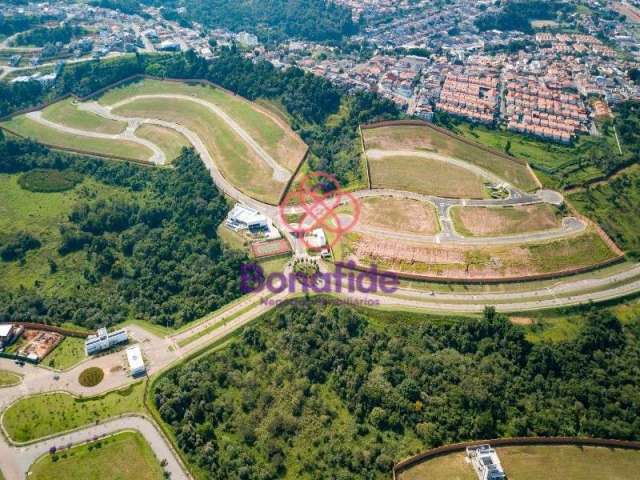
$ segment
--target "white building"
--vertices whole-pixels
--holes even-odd
[[[475,471],[478,476],[479,480],[505,480],[506,476],[501,465],[499,458],[495,450],[489,444],[484,444],[466,448],[466,453],[468,461],[471,463]]]
[[[89,336],[86,340],[85,345],[85,350],[87,355],[95,354],[108,349],[118,344],[125,343],[128,341],[128,335],[125,330],[120,330],[109,333],[106,328],[99,328],[96,335]]]
[[[23,330],[22,327],[17,326],[14,324],[9,323],[7,324],[0,324],[0,349],[5,347],[11,344],[15,339],[19,337]]]
[[[310,249],[315,250],[320,250],[327,246],[327,242],[325,233],[322,228],[317,228],[307,233],[304,238],[307,245]]]
[[[135,376],[142,375],[146,372],[146,368],[144,362],[141,350],[138,344],[129,348],[127,348],[126,353],[130,371],[131,376]]]
[[[269,225],[268,218],[254,209],[241,204],[236,204],[232,210],[229,213],[226,220],[226,225],[231,229],[235,231],[244,230],[256,231],[269,229]]]

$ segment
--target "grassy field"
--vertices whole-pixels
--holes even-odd
[[[48,127],[32,120],[25,116],[19,116],[0,124],[0,125],[22,136],[31,138],[46,144],[58,147],[75,149],[86,153],[121,157],[138,161],[147,161],[153,153],[147,148],[137,143],[125,140],[115,140],[85,137],[62,132]]]
[[[228,93],[223,90],[201,85],[189,85],[185,83],[167,82],[152,80],[143,80],[107,91],[99,100],[103,105],[111,105],[135,95],[163,94],[175,94],[191,96],[208,101],[219,107],[228,114],[244,129],[278,162],[291,171],[295,170],[306,150],[306,145],[291,129],[286,120],[271,109],[255,103],[251,103],[237,96]]]
[[[139,382],[123,389],[95,397],[77,398],[67,393],[60,393],[42,394],[23,398],[10,406],[5,412],[3,418],[3,426],[10,437],[16,442],[25,442],[87,425],[125,413],[143,412],[144,382]]]
[[[625,174],[618,177],[605,184],[598,185],[587,190],[570,194],[568,198],[580,212],[598,222],[614,241],[626,252],[632,252],[635,257],[640,256],[640,217],[638,213],[638,206],[640,202],[640,166],[636,165],[628,170]]]
[[[48,106],[41,112],[44,118],[53,122],[74,128],[93,132],[109,134],[117,134],[123,132],[127,126],[126,123],[104,118],[94,113],[78,109],[73,100],[69,98]]]
[[[43,365],[60,370],[65,370],[74,366],[85,358],[86,358],[84,344],[84,340],[80,338],[70,337],[66,337],[43,361]]]
[[[371,129],[364,129],[363,133],[367,149],[396,150],[400,149],[405,150],[428,150],[469,162],[489,171],[518,187],[526,191],[538,188],[535,180],[525,165],[486,151],[476,146],[464,143],[428,127],[412,126],[402,126],[398,127],[386,127]]]
[[[230,182],[252,197],[273,204],[277,203],[285,186],[285,182],[278,182],[272,179],[273,170],[223,121],[204,106],[187,100],[147,98],[136,100],[115,109],[114,113],[126,116],[150,117],[181,124],[193,131],[201,138],[223,174]]]
[[[108,478],[110,480],[161,480],[163,476],[163,471],[151,448],[142,436],[136,432],[124,432],[93,442],[62,451],[54,455],[45,455],[30,467],[28,477],[32,480],[49,480],[54,478],[69,480],[100,480]]]
[[[4,370],[0,370],[0,388],[13,386],[18,384],[22,382],[22,377],[15,373],[8,371]]]
[[[590,480],[594,479],[627,480],[637,477],[637,473],[640,469],[640,451],[594,447],[551,446],[498,447],[497,451],[504,469],[510,480],[536,480],[542,478],[546,480]],[[455,453],[428,461],[406,471],[399,476],[399,480],[429,480],[436,479],[459,480],[473,480],[477,478],[470,464],[464,463],[464,453]]]
[[[174,130],[155,125],[147,124],[141,126],[135,131],[135,135],[139,137],[150,141],[159,147],[165,154],[168,162],[175,160],[180,154],[183,148],[191,146],[190,142],[181,134]]]
[[[62,238],[58,226],[66,223],[74,205],[83,198],[93,198],[98,199],[131,194],[119,189],[107,186],[88,177],[73,189],[65,192],[43,193],[32,192],[21,188],[18,182],[19,175],[0,174],[0,235],[27,232],[37,238],[42,244],[41,248],[28,252],[24,262],[0,262],[0,287],[12,291],[24,286],[31,287],[38,281],[43,292],[66,290],[84,281],[82,272],[85,261],[83,252],[77,252],[62,257],[56,252]],[[50,273],[49,259],[53,259],[58,266],[57,273]]]
[[[479,247],[472,246],[417,243],[387,239],[368,234],[350,233],[345,236],[338,247],[333,248],[334,258],[344,261],[351,259],[365,265],[371,265],[397,272],[421,274],[439,277],[474,278],[516,277],[559,272],[597,264],[614,257],[613,253],[599,236],[588,229],[584,234],[547,242]]]
[[[510,207],[485,207],[455,206],[450,210],[456,231],[465,236],[483,236],[506,235],[539,231],[560,228],[562,223],[558,209],[548,204],[533,205]]]
[[[359,224],[366,226],[392,231],[402,231],[407,233],[426,234],[435,234],[440,230],[435,207],[430,203],[407,199],[388,197],[375,197],[360,199],[360,211]],[[354,208],[340,208],[337,213],[343,212],[354,215]]]
[[[484,198],[488,196],[484,186],[485,180],[480,176],[461,167],[437,160],[416,156],[385,156],[377,158],[369,158],[369,164],[371,175],[371,183],[373,188],[388,188],[444,197],[459,198]]]
[[[574,145],[568,146],[545,141],[503,130],[496,130],[481,126],[472,126],[464,122],[456,126],[456,132],[470,139],[504,152],[507,142],[511,143],[510,155],[527,160],[535,168],[550,170],[555,172],[553,176],[545,175],[538,171],[538,176],[545,185],[550,188],[559,188],[562,184],[561,177],[572,183],[579,183],[601,176],[602,172],[596,168],[579,166],[576,162],[579,155],[587,151],[594,142],[593,138],[583,136],[578,138]],[[617,154],[618,150],[615,138],[611,135],[605,138],[612,154]]]

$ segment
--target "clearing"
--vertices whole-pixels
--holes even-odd
[[[509,478],[516,480],[534,480],[542,478],[546,480],[590,480],[597,478],[612,480],[626,480],[637,477],[640,466],[640,451],[597,447],[553,446],[520,446],[516,447],[500,447],[496,449],[503,467]],[[399,480],[426,480],[437,479],[458,480],[473,480],[478,479],[470,465],[464,462],[464,453],[454,453],[427,461],[401,473],[398,477]]]
[[[64,132],[39,123],[22,114],[0,124],[9,131],[23,137],[31,138],[41,143],[55,147],[64,148],[86,153],[109,157],[119,157],[135,161],[147,162],[153,153],[150,149],[138,143],[122,139],[109,139],[84,136]]]
[[[183,148],[191,146],[190,142],[180,133],[171,129],[156,125],[148,124],[144,124],[135,130],[136,136],[150,141],[159,147],[164,152],[168,164],[176,159],[180,154]]]
[[[113,134],[118,134],[123,132],[127,126],[126,123],[104,118],[94,113],[78,109],[75,101],[70,98],[51,105],[42,110],[42,114],[44,118],[56,123],[74,128],[98,133]]]
[[[360,225],[364,227],[370,227],[391,232],[401,231],[407,233],[431,235],[436,233],[440,230],[435,208],[431,203],[423,202],[417,200],[389,197],[372,197],[360,199],[360,217],[355,229]],[[339,208],[338,213],[344,212],[353,215],[353,208]]]
[[[99,100],[101,104],[109,106],[138,95],[168,94],[185,95],[208,101],[221,109],[230,116],[245,130],[275,159],[286,168],[293,172],[303,158],[307,148],[304,143],[283,118],[264,106],[247,100],[224,90],[206,85],[164,81],[145,79],[119,87],[113,89],[105,93]]]
[[[47,480],[56,478],[71,480],[100,480],[106,478],[113,480],[162,480],[163,472],[158,460],[143,436],[136,432],[125,431],[99,440],[58,452],[54,455],[47,454],[42,457],[31,466],[28,476],[31,480]],[[123,455],[127,457],[125,461]]]
[[[479,199],[488,197],[488,193],[484,185],[487,180],[481,176],[464,168],[436,159],[409,153],[401,155],[383,155],[378,152],[367,152],[371,178],[372,188],[385,188],[443,197]]]
[[[113,417],[125,413],[144,412],[144,382],[139,382],[120,390],[114,391],[95,397],[78,398],[63,392],[36,395],[23,398],[12,404],[4,413],[2,420],[4,428],[11,439],[17,442],[27,442],[50,435],[60,433]]]
[[[428,151],[461,160],[485,169],[515,186],[526,191],[534,190],[538,186],[536,180],[523,161],[512,159],[498,152],[488,151],[470,141],[452,134],[448,135],[428,125],[420,126],[403,125],[361,129],[367,151],[377,149],[390,151],[395,150],[405,150]]]
[[[74,366],[81,361],[86,358],[85,351],[85,340],[81,338],[71,337],[66,337],[44,360],[42,364],[46,366],[60,370],[66,370]]]
[[[455,206],[451,208],[451,215],[456,231],[465,236],[488,236],[507,235],[556,229],[562,226],[561,216],[557,208],[548,204],[531,205],[508,207],[487,207]]]
[[[584,233],[553,241],[516,244],[473,246],[456,244],[414,243],[409,241],[389,239],[372,234],[348,233],[333,250],[334,258],[338,261],[352,260],[362,265],[375,265],[380,268],[395,272],[445,278],[476,279],[527,277],[534,275],[567,272],[577,268],[586,267],[599,264],[616,256],[596,232],[588,228]]]

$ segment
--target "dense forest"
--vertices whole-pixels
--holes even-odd
[[[49,258],[50,275],[54,275],[66,256],[79,253],[80,278],[69,275],[62,291],[45,292],[38,288],[42,280],[23,287],[5,277],[5,288],[0,288],[0,322],[23,320],[56,324],[68,321],[89,328],[116,323],[129,318],[138,318],[169,326],[183,324],[214,310],[240,296],[239,271],[241,263],[247,261],[243,253],[225,250],[215,231],[226,215],[229,206],[216,188],[199,157],[192,150],[185,150],[172,169],[153,169],[126,163],[107,162],[50,151],[39,145],[26,141],[6,140],[0,143],[0,173],[12,174],[50,169],[89,177],[103,184],[117,187],[126,193],[113,198],[94,198],[90,189],[59,224],[59,241],[52,250],[57,254]],[[22,261],[29,250],[40,248],[40,240],[25,233],[4,231],[0,236],[0,261]]]
[[[494,30],[509,31],[520,31],[526,33],[533,33],[533,29],[530,23],[533,20],[555,20],[559,12],[570,12],[574,10],[575,6],[569,3],[559,1],[531,0],[520,1],[518,0],[508,0],[498,13],[487,13],[479,17],[475,22],[477,27],[482,31]]]
[[[335,174],[342,184],[359,181],[363,174],[360,156],[357,128],[359,124],[383,119],[398,118],[400,113],[394,103],[367,92],[347,94],[325,79],[304,72],[296,67],[283,71],[266,62],[252,63],[234,49],[226,49],[213,61],[206,61],[192,52],[171,56],[138,55],[111,60],[87,62],[67,66],[59,78],[53,92],[44,92],[38,82],[0,83],[0,116],[44,101],[66,93],[84,96],[132,75],[142,74],[178,78],[205,78],[251,100],[266,98],[280,102],[292,118],[293,127],[310,147],[313,154],[310,159],[311,168]]]
[[[72,39],[80,36],[86,32],[82,27],[67,25],[57,27],[39,27],[17,35],[14,41],[15,45],[20,46],[32,46],[41,47],[50,44],[54,44],[58,42],[65,44],[69,43]]]
[[[163,7],[175,13],[179,7],[184,7],[184,13],[175,18],[198,22],[212,28],[225,28],[237,32],[244,31],[257,34],[263,42],[280,42],[292,37],[315,41],[339,41],[345,36],[351,35],[357,32],[357,25],[353,23],[351,9],[338,5],[330,0],[238,0],[231,2],[224,0],[172,0],[171,2],[155,0],[148,0],[144,2]]]
[[[489,308],[482,319],[442,319],[353,309],[310,301],[310,305],[289,305],[269,313],[225,349],[177,368],[158,380],[154,394],[159,413],[175,432],[177,443],[208,479],[269,479],[284,478],[343,479],[388,479],[392,462],[419,450],[461,440],[504,436],[579,435],[640,440],[640,370],[640,323],[637,319],[625,327],[608,310],[586,312],[578,334],[566,341],[529,343],[523,329]]]

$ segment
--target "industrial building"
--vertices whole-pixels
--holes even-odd
[[[134,346],[130,347],[126,350],[127,359],[129,366],[131,376],[137,376],[145,374],[146,370],[141,350],[138,344]]]
[[[87,355],[92,355],[107,350],[112,347],[119,344],[126,343],[128,340],[128,333],[124,330],[119,330],[109,333],[106,328],[99,328],[97,334],[88,337],[85,343],[85,350]]]
[[[479,479],[480,480],[506,480],[506,476],[502,467],[498,456],[495,450],[489,444],[484,444],[466,448],[466,455],[468,460],[472,465]]]

